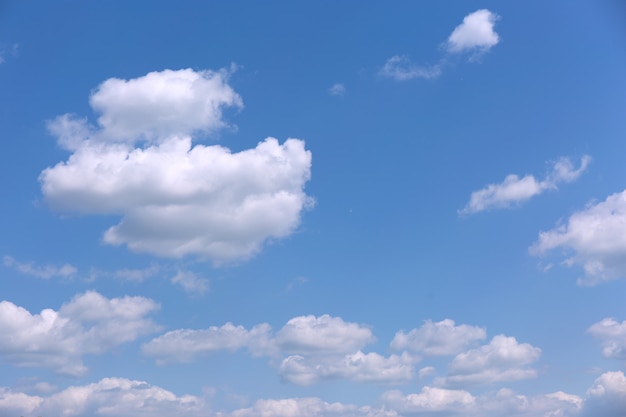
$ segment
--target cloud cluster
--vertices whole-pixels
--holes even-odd
[[[470,54],[470,61],[475,60],[487,52],[499,42],[499,36],[494,30],[495,23],[500,17],[489,10],[481,9],[465,16],[462,23],[455,28],[445,43],[444,48],[447,53],[453,55]],[[445,58],[435,65],[426,66],[414,64],[406,55],[395,55],[387,60],[379,73],[383,76],[400,81],[410,80],[415,78],[432,79],[440,76],[447,61]]]
[[[626,276],[626,191],[608,196],[605,201],[590,205],[584,209],[571,215],[566,222],[549,231],[541,232],[537,241],[531,246],[530,251],[532,255],[543,255],[556,249],[561,249],[566,253],[572,254],[564,260],[567,266],[581,265],[586,275],[577,282],[582,285],[592,285]]]
[[[588,330],[589,333],[596,338],[601,340],[603,348],[603,355],[608,358],[613,358],[626,359],[626,320],[621,323],[612,318],[606,318],[592,325]]]
[[[121,222],[104,232],[103,242],[113,245],[126,245],[133,251],[177,258],[192,255],[219,263],[249,258],[258,252],[265,241],[286,237],[299,225],[301,212],[313,203],[303,190],[310,177],[311,155],[300,139],[288,139],[282,145],[275,138],[267,138],[254,148],[235,153],[222,146],[192,144],[193,135],[209,133],[226,125],[222,118],[222,109],[230,107],[241,108],[241,99],[228,84],[228,72],[195,71],[188,69],[176,71],[166,70],[130,80],[109,79],[99,86],[90,97],[90,105],[99,116],[97,126],[88,125],[87,120],[64,114],[49,124],[50,131],[57,136],[60,144],[73,153],[68,160],[46,169],[40,175],[42,192],[49,205],[58,211],[121,216]]]
[[[124,343],[132,341],[139,337],[159,330],[159,327],[147,316],[159,308],[158,304],[149,299],[141,297],[127,297],[109,299],[92,290],[76,296],[57,311],[50,309],[44,309],[38,314],[32,314],[27,310],[8,301],[0,301],[0,356],[7,362],[19,366],[50,368],[58,372],[71,375],[83,375],[87,370],[82,361],[82,357],[87,354],[100,354]]]
[[[498,184],[490,184],[479,190],[472,193],[469,201],[465,207],[458,212],[462,215],[467,215],[494,208],[506,208],[520,204],[545,191],[557,189],[558,184],[572,182],[576,180],[586,169],[592,159],[586,155],[581,158],[580,166],[576,169],[569,158],[560,158],[554,164],[544,180],[538,180],[532,175],[526,175],[521,178],[517,175],[513,174],[506,176],[503,182]]]

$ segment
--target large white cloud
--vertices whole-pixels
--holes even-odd
[[[461,387],[486,384],[532,378],[536,377],[537,373],[535,369],[526,366],[537,360],[541,354],[541,349],[526,343],[519,343],[515,338],[497,334],[490,343],[457,355],[449,365],[448,374],[445,378],[439,379],[437,383],[446,386]]]
[[[581,265],[586,276],[578,281],[581,285],[592,285],[626,276],[626,191],[610,195],[605,201],[590,205],[584,209],[571,215],[566,223],[562,224],[551,230],[540,233],[537,241],[530,247],[530,253],[536,255],[543,255],[555,249],[561,249],[568,254],[565,263],[570,266]]]
[[[616,372],[606,372],[597,378],[592,386],[587,392],[587,398],[584,405],[582,415],[586,417],[594,417],[598,416],[607,417],[624,417],[626,410],[626,377],[621,370]]]
[[[47,397],[33,396],[0,388],[0,415],[5,416],[21,415],[64,416],[100,416],[123,417],[131,416],[144,417],[154,417],[166,415],[206,416],[209,410],[203,399],[191,395],[177,396],[171,392],[159,387],[149,385],[145,382],[120,378],[104,378],[98,382],[82,386],[72,386]]]
[[[626,320],[621,323],[612,318],[606,318],[592,325],[587,331],[602,341],[603,351],[603,356],[610,358],[626,358]]]
[[[254,148],[234,153],[222,146],[193,145],[192,135],[217,129],[225,125],[222,119],[222,107],[241,107],[241,100],[227,83],[225,72],[196,72],[188,70],[155,72],[129,81],[114,79],[105,81],[93,94],[90,101],[94,110],[100,114],[97,126],[90,126],[87,122],[65,115],[50,123],[50,131],[57,136],[61,145],[73,152],[67,161],[45,169],[40,176],[42,191],[48,204],[56,210],[86,214],[110,214],[122,216],[121,222],[105,231],[104,242],[114,245],[126,244],[131,250],[169,257],[193,255],[219,262],[245,259],[257,253],[266,240],[286,237],[299,225],[301,212],[313,203],[303,190],[310,177],[311,155],[300,139],[288,139],[282,144],[272,137],[262,141]]]
[[[0,355],[5,361],[20,366],[51,368],[56,371],[72,375],[82,375],[87,370],[81,361],[84,354],[100,354],[121,344],[132,341],[138,337],[159,330],[158,326],[147,316],[159,308],[158,304],[149,299],[141,297],[127,297],[109,299],[96,292],[91,291],[77,296],[57,310],[45,309],[38,314],[32,314],[27,310],[8,301],[0,301]]]
[[[446,355],[453,355],[461,352],[471,345],[486,338],[486,332],[484,328],[466,325],[455,325],[454,321],[450,319],[446,319],[439,322],[426,321],[421,327],[412,330],[407,333],[401,331],[397,332],[391,343],[391,348],[395,350],[406,350],[427,356]]]
[[[487,51],[499,42],[499,36],[494,30],[495,23],[500,17],[487,9],[481,9],[469,14],[465,16],[462,23],[456,27],[449,37],[447,43],[447,47],[450,52],[457,53],[468,51],[483,53]]]
[[[459,210],[459,214],[465,215],[472,214],[482,211],[495,208],[506,208],[520,204],[535,196],[540,194],[547,190],[556,189],[559,183],[575,181],[586,169],[591,159],[588,155],[583,156],[579,167],[576,169],[570,159],[566,158],[561,158],[554,163],[551,170],[544,180],[538,180],[532,175],[526,175],[521,178],[515,174],[511,174],[505,177],[504,182],[497,184],[489,184],[483,188],[471,193],[470,200],[464,208]]]

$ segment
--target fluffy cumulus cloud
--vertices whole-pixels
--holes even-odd
[[[410,394],[405,396],[399,391],[389,391],[383,394],[383,400],[387,407],[397,411],[402,415],[409,414],[416,414],[437,412],[440,413],[458,413],[471,411],[474,407],[476,400],[469,392],[461,390],[451,390],[427,386],[418,393]]]
[[[73,375],[83,375],[87,370],[81,361],[84,354],[100,354],[124,343],[132,341],[141,336],[158,330],[160,328],[147,316],[159,308],[158,304],[149,299],[141,297],[127,297],[109,299],[96,292],[91,291],[77,296],[57,310],[45,309],[38,314],[33,314],[24,308],[7,301],[0,302],[0,332],[3,336],[0,340],[0,356],[5,361],[18,366],[39,367],[46,367],[62,373]]]
[[[39,278],[46,279],[57,277],[65,278],[70,277],[76,274],[78,270],[73,265],[67,264],[60,266],[47,265],[39,266],[29,262],[20,262],[10,256],[3,256],[3,262],[4,266],[11,268],[21,273]]]
[[[222,116],[223,108],[241,108],[241,99],[228,84],[228,72],[195,71],[187,69],[176,71],[166,70],[130,80],[110,79],[99,86],[90,97],[90,105],[99,116],[96,126],[70,115],[60,116],[49,124],[50,131],[58,137],[60,145],[72,152],[68,160],[46,169],[40,175],[42,191],[49,205],[58,211],[121,216],[121,221],[104,232],[103,242],[113,245],[126,245],[132,250],[167,257],[196,256],[216,262],[226,262],[248,258],[258,252],[266,241],[286,237],[299,225],[302,211],[313,203],[303,189],[310,177],[311,155],[300,139],[289,139],[282,143],[273,138],[266,139],[253,148],[234,153],[222,146],[193,144],[192,139],[226,126]]]
[[[447,49],[453,53],[470,52],[482,54],[486,52],[499,42],[499,36],[494,30],[495,23],[500,17],[487,9],[480,9],[464,17],[463,22],[458,26],[454,30],[447,40]]]
[[[437,383],[444,386],[461,387],[490,384],[532,378],[537,376],[536,370],[527,366],[538,359],[542,350],[527,343],[520,343],[513,337],[498,335],[493,338],[490,343],[457,355],[449,365],[448,374],[445,378],[438,378]]]
[[[553,164],[551,170],[543,180],[538,180],[532,175],[527,175],[523,177],[513,174],[506,176],[503,182],[496,184],[490,184],[479,190],[472,193],[469,201],[465,207],[458,212],[462,215],[467,215],[494,208],[508,208],[520,204],[545,191],[558,189],[558,183],[566,183],[575,181],[586,169],[591,160],[590,156],[584,155],[581,160],[580,164],[577,169],[569,158],[561,158]]]
[[[397,332],[391,343],[391,348],[395,350],[406,350],[427,356],[448,355],[454,355],[461,352],[471,345],[486,338],[486,332],[484,328],[466,325],[455,325],[454,321],[450,319],[446,319],[439,322],[426,321],[420,328],[414,329],[407,333],[401,331]]]
[[[582,415],[585,417],[599,416],[606,417],[624,417],[626,408],[626,377],[621,370],[616,372],[607,372],[598,377],[592,386],[587,392],[587,398],[584,405]]]
[[[593,285],[626,276],[626,191],[611,195],[605,200],[595,204],[591,204],[586,208],[571,215],[566,222],[549,231],[540,232],[538,240],[529,248],[532,255],[544,255],[553,250],[560,249],[566,254],[565,264],[569,266],[576,265],[581,266],[584,271],[584,277],[577,282],[582,285]]]
[[[159,363],[176,362],[190,362],[199,356],[223,350],[234,351],[246,347],[255,355],[270,354],[272,350],[272,343],[270,339],[271,327],[266,324],[260,324],[247,331],[243,326],[236,326],[231,323],[227,323],[220,327],[214,326],[202,330],[182,329],[171,331],[150,341],[142,346],[144,354],[155,357]]]
[[[4,389],[0,389],[0,415],[6,416],[15,415],[87,416],[99,416],[124,417],[128,416],[149,417],[168,415],[203,416],[208,414],[208,407],[201,398],[190,396],[177,396],[173,393],[162,388],[150,385],[145,382],[118,378],[105,378],[98,382],[82,386],[72,386],[47,397],[33,396]]]
[[[603,355],[608,358],[613,358],[626,359],[626,320],[621,323],[612,318],[606,318],[592,325],[588,330],[589,333],[601,340],[603,348]]]

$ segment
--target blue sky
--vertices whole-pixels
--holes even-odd
[[[470,1],[375,2],[151,2],[0,2],[0,179],[3,192],[0,221],[0,416],[214,416],[218,417],[579,416],[623,417],[626,409],[626,166],[622,161],[626,146],[626,9],[619,1],[573,2]]]

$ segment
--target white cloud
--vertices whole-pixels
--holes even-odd
[[[489,384],[506,381],[512,381],[537,377],[537,371],[525,366],[535,361],[540,357],[541,349],[525,343],[521,344],[513,337],[507,337],[503,335],[498,335],[493,338],[490,343],[457,355],[450,364],[447,377],[438,379],[437,383],[446,386],[467,386]]]
[[[189,362],[202,355],[223,350],[234,351],[246,347],[255,355],[271,354],[273,347],[270,339],[271,327],[266,324],[258,324],[248,331],[242,326],[236,326],[231,323],[227,323],[220,327],[214,326],[201,330],[181,329],[168,332],[143,345],[142,350],[145,355],[156,357],[158,363],[177,362]]]
[[[50,265],[38,266],[30,262],[28,263],[22,263],[10,256],[3,256],[3,262],[4,266],[12,268],[21,273],[44,279],[49,279],[55,277],[61,277],[66,278],[75,275],[77,272],[77,268],[69,264],[65,264],[59,267]]]
[[[390,345],[393,350],[406,350],[427,356],[446,355],[452,355],[457,354],[476,342],[486,338],[486,332],[484,328],[466,325],[460,325],[456,326],[454,321],[450,319],[446,319],[439,322],[426,321],[420,328],[413,329],[407,333],[401,331],[397,332]]]
[[[451,390],[427,386],[424,386],[419,394],[410,394],[405,396],[399,391],[389,391],[384,393],[382,397],[386,406],[402,414],[417,414],[435,412],[442,413],[440,412],[456,413],[467,412],[473,409],[475,404],[476,400],[469,392],[461,390]]]
[[[487,9],[480,9],[464,17],[463,22],[457,26],[449,37],[447,43],[447,50],[453,53],[459,53],[469,51],[478,54],[485,53],[499,42],[499,36],[494,30],[495,23],[500,17]]]
[[[98,382],[82,386],[72,386],[47,397],[31,396],[21,393],[16,393],[0,387],[0,415],[7,416],[13,415],[74,416],[90,416],[103,415],[117,417],[135,416],[140,417],[154,417],[168,415],[205,416],[209,411],[207,406],[201,398],[189,395],[177,396],[171,392],[159,387],[149,385],[145,382],[120,378],[104,378]]]
[[[95,292],[91,291],[76,296],[57,311],[45,309],[38,314],[32,314],[27,310],[8,301],[0,301],[0,332],[3,336],[0,340],[0,356],[10,363],[19,366],[51,368],[58,372],[73,375],[82,375],[86,370],[81,359],[84,354],[99,354],[119,345],[134,340],[138,337],[158,330],[158,326],[146,316],[159,308],[158,304],[149,299],[141,297],[128,297],[108,299]]]
[[[156,264],[153,264],[148,267],[139,269],[135,269],[125,268],[117,270],[113,272],[113,276],[116,278],[127,281],[143,282],[145,280],[154,276],[160,271],[160,267]]]
[[[369,343],[375,340],[370,329],[357,323],[345,322],[341,318],[324,315],[318,317],[311,315],[301,316],[290,319],[276,335],[276,344],[285,352],[304,355],[311,354],[319,355],[328,354],[339,354],[352,353]]]
[[[393,411],[368,406],[358,407],[354,405],[338,403],[328,403],[318,398],[312,397],[309,398],[266,399],[256,401],[252,407],[240,409],[227,415],[234,417],[309,417],[313,416],[320,417],[398,417],[397,413]],[[227,414],[219,414],[219,417],[223,417]]]
[[[586,155],[581,158],[581,162],[579,167],[575,168],[572,163],[568,158],[561,158],[554,163],[551,170],[543,181],[539,181],[532,175],[527,175],[521,178],[517,175],[513,174],[506,176],[503,182],[498,184],[489,184],[482,189],[474,192],[470,195],[470,200],[464,208],[458,211],[462,215],[467,215],[494,208],[506,208],[523,203],[533,197],[542,193],[547,190],[556,189],[559,183],[566,182],[566,183],[575,181],[586,169],[592,158]]]
[[[377,353],[365,353],[359,351],[340,357],[333,356],[327,357],[293,355],[284,359],[279,368],[279,373],[285,380],[298,385],[310,385],[321,381],[337,379],[346,379],[358,382],[368,382],[384,384],[394,384],[405,383],[414,378],[414,361],[408,354],[398,355],[392,355],[387,358]]]
[[[45,169],[40,176],[42,191],[49,205],[59,211],[122,216],[121,222],[104,232],[104,242],[113,245],[127,245],[131,250],[176,258],[193,255],[219,263],[249,258],[260,251],[265,241],[287,237],[299,225],[301,212],[314,203],[302,190],[310,177],[311,155],[300,139],[288,139],[281,145],[275,138],[267,138],[254,148],[235,153],[221,146],[192,145],[192,135],[202,132],[210,132],[225,125],[222,119],[222,107],[241,107],[240,97],[228,86],[226,72],[181,70],[175,71],[166,70],[128,81],[115,79],[105,81],[93,94],[90,101],[95,111],[99,113],[98,126],[90,126],[87,122],[65,115],[50,123],[50,131],[57,136],[61,145],[73,152],[67,161]]]
[[[337,83],[328,89],[330,95],[335,96],[341,96],[345,95],[346,91],[346,90],[345,86],[341,83]]]
[[[481,396],[477,400],[477,410],[476,415],[482,417],[498,417],[502,416],[529,417],[562,417],[569,416],[573,417],[579,414],[583,401],[580,397],[559,391],[554,393],[534,396],[531,397],[519,394],[507,388],[503,388],[493,393],[487,393]]]
[[[599,339],[602,341],[603,351],[603,355],[608,358],[626,358],[626,320],[621,323],[612,318],[606,318],[592,325],[588,330],[594,337]]]
[[[381,75],[387,77],[400,81],[404,81],[416,78],[433,79],[439,77],[441,74],[441,65],[436,65],[428,67],[419,66],[413,63],[408,57],[396,55],[388,59],[380,72]]]
[[[207,292],[209,288],[208,280],[203,278],[198,277],[196,274],[190,271],[179,271],[171,280],[172,284],[179,285],[183,288],[183,290],[189,294],[201,295]]]
[[[577,282],[582,285],[592,285],[626,276],[626,189],[625,191],[611,195],[604,201],[596,204],[592,204],[582,210],[571,215],[567,222],[549,231],[541,232],[538,241],[531,246],[530,253],[534,255],[543,255],[552,250],[559,248],[573,255],[564,261],[568,266],[575,265],[581,265],[586,275]]]
[[[621,370],[616,372],[606,372],[596,379],[593,385],[587,392],[587,398],[584,405],[582,415],[585,417],[594,417],[598,416],[607,417],[623,417],[626,409],[626,377]]]

